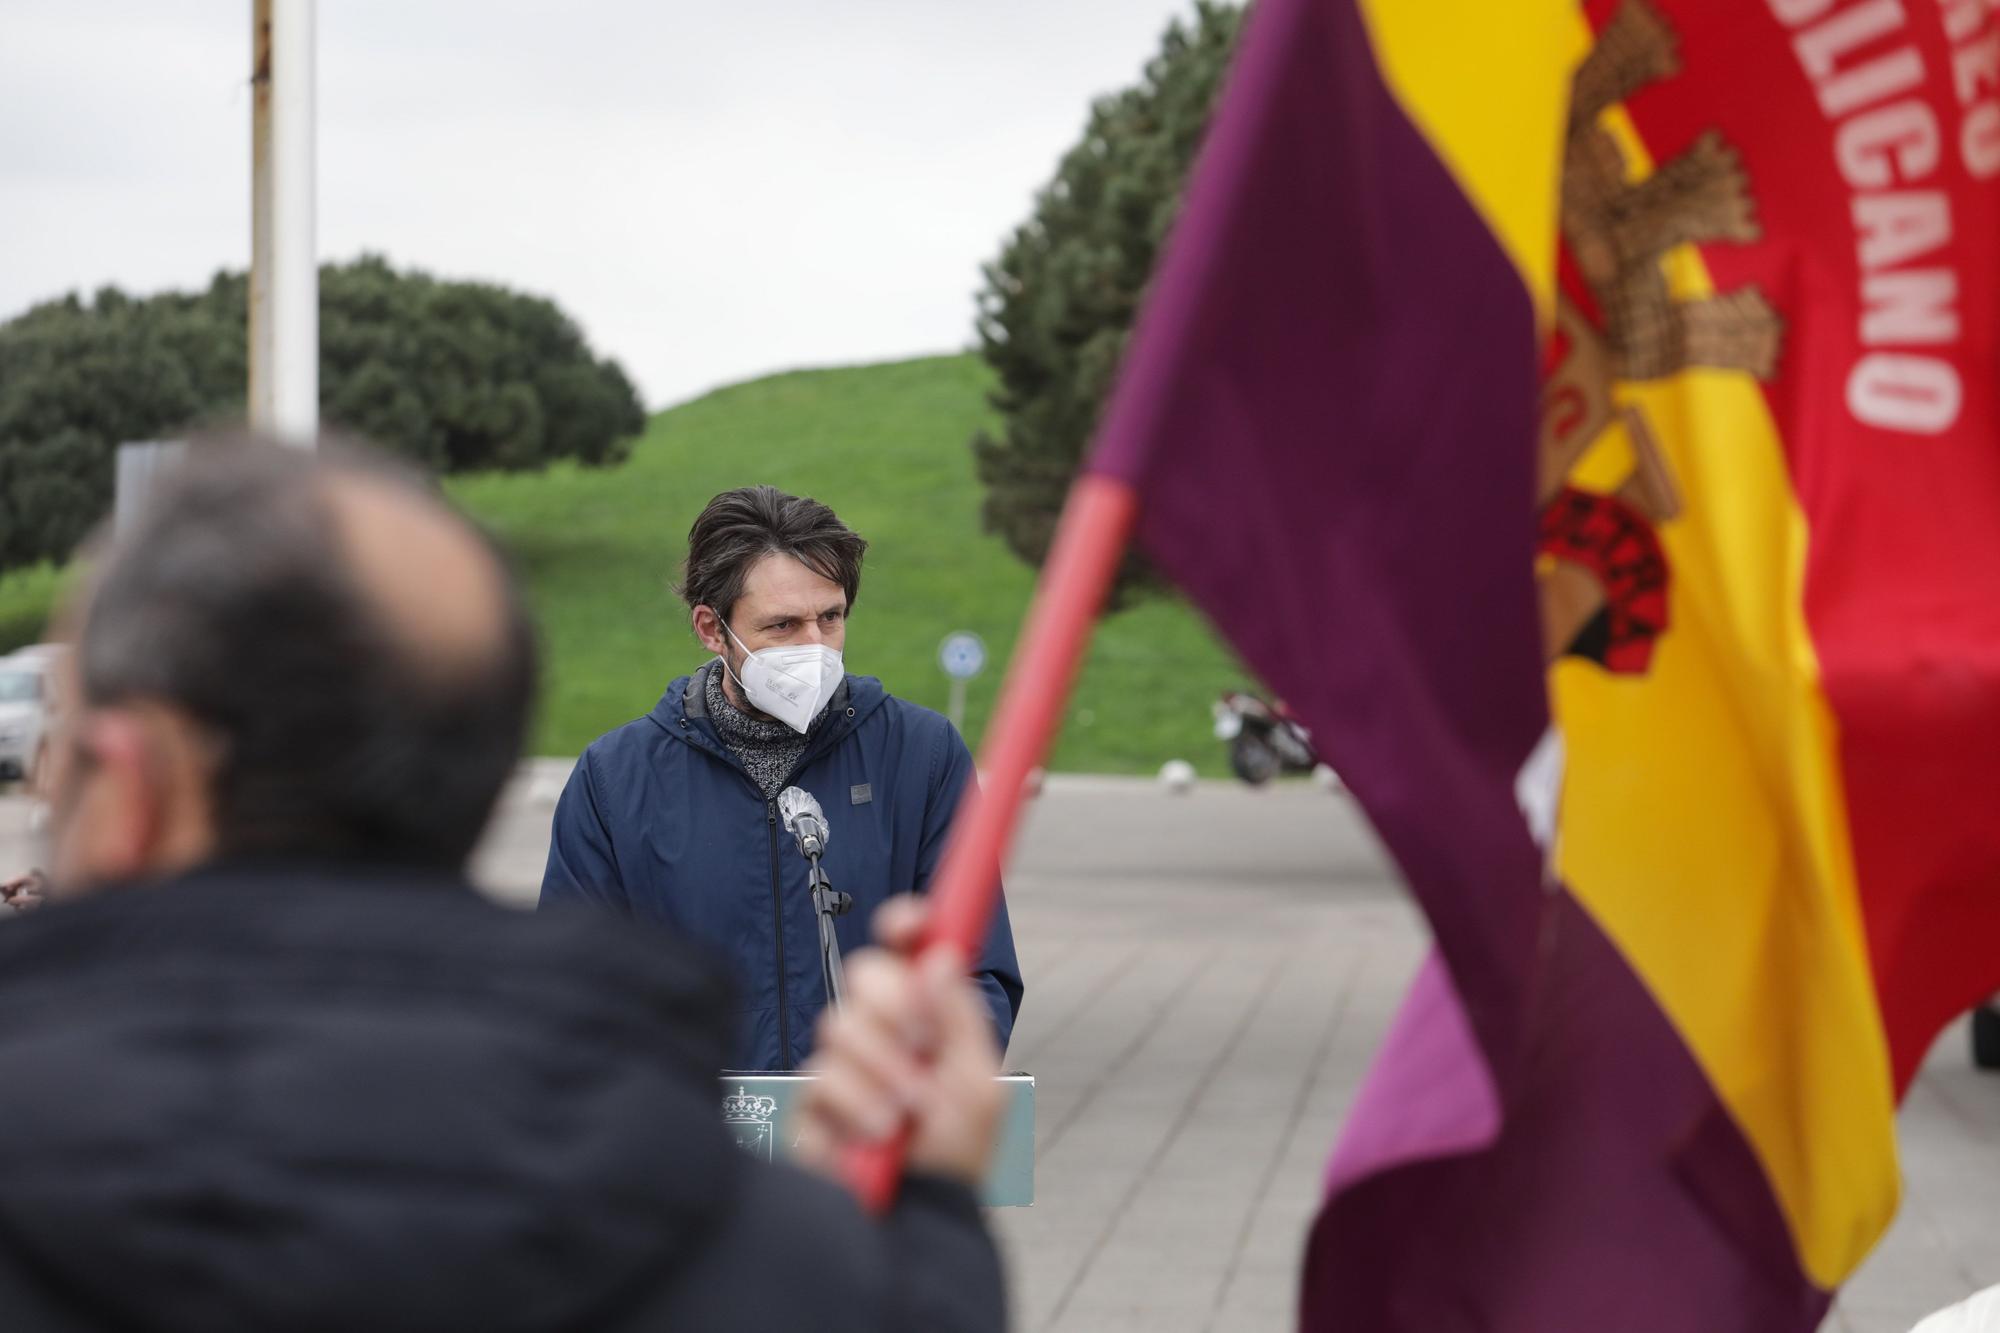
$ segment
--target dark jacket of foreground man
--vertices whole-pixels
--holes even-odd
[[[969,1190],[939,1181],[913,1181],[885,1223],[866,1222],[840,1189],[792,1169],[753,1162],[724,1133],[716,1075],[732,1033],[728,1000],[708,967],[678,944],[583,914],[529,916],[494,907],[460,886],[369,874],[233,868],[52,907],[0,928],[0,1329],[486,1330],[999,1329],[1005,1325],[999,1263]]]

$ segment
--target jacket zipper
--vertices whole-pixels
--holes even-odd
[[[778,1022],[780,1042],[781,1068],[789,1071],[792,1067],[790,1048],[787,998],[788,980],[785,963],[782,927],[783,920],[777,831],[778,813],[775,800],[767,799],[767,827],[769,838],[774,934],[776,952],[778,997]]]
[[[775,798],[766,798],[767,822],[770,844],[774,931],[779,981],[779,1029],[781,1048],[782,1069],[790,1071],[793,1067],[790,1045],[787,996],[788,982],[785,969],[782,923],[782,899],[779,840],[777,832],[779,817]],[[784,786],[793,786],[798,774],[832,746],[831,740],[822,739],[820,746],[802,754],[785,780]]]
[[[793,1067],[789,1037],[789,1020],[782,926],[783,921],[781,879],[777,830],[779,820],[775,798],[766,797],[766,805],[772,888],[774,939],[778,971],[779,1031],[781,1050],[781,1069],[788,1071]],[[785,783],[790,785],[794,777],[823,754],[829,752],[846,733],[836,736],[830,727],[820,740],[799,757]],[[762,790],[746,768],[723,747],[709,745],[709,752],[735,768],[760,796]],[[855,716],[855,708],[849,705],[846,710],[849,720]],[[688,718],[683,715],[681,724],[684,734],[688,728]]]

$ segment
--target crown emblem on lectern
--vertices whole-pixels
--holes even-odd
[[[723,1098],[723,1115],[726,1122],[735,1123],[769,1123],[775,1112],[777,1104],[773,1097],[748,1095],[740,1086],[737,1093]]]
[[[774,1118],[778,1103],[774,1097],[748,1094],[740,1085],[737,1092],[722,1099],[723,1118],[738,1146],[753,1155],[766,1160],[772,1160],[774,1144]]]

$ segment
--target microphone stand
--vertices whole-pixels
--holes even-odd
[[[834,918],[847,912],[852,906],[852,896],[834,888],[822,868],[820,855],[808,854],[809,884],[819,928],[822,977],[828,1008],[837,1008],[843,1003],[844,977],[841,952],[834,927]]]

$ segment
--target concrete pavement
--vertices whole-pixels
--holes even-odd
[[[1363,824],[1346,802],[1301,785],[1262,793],[1214,783],[1174,798],[1145,782],[1055,778],[1029,815],[1009,880],[1010,905],[1029,991],[1008,1063],[1038,1076],[1037,1206],[993,1214],[1012,1268],[1015,1326],[1024,1333],[1255,1332],[1290,1329],[1298,1258],[1338,1123],[1428,941]],[[1826,1328],[1834,1333],[1903,1333],[1922,1315],[2000,1280],[2000,1077],[1971,1070],[1962,1023],[1941,1040],[1901,1113],[1906,1194],[1896,1227],[1851,1284]],[[565,765],[543,761],[524,769],[476,862],[480,882],[505,901],[532,903]],[[28,856],[25,802],[0,797],[0,869]]]

